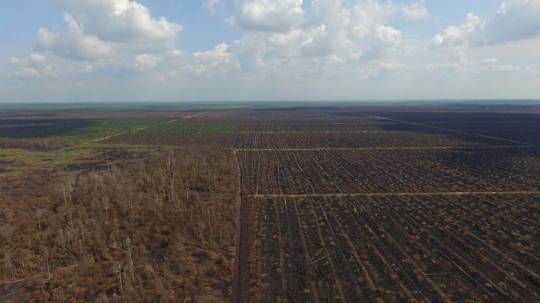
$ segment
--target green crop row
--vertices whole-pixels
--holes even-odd
[[[159,119],[110,119],[108,120],[97,120],[59,121],[38,125],[24,125],[13,127],[6,127],[0,128],[0,138],[10,138],[41,139],[56,140],[77,143],[82,143],[141,130],[143,128],[163,124],[167,120]]]
[[[168,123],[156,126],[138,131],[137,134],[142,135],[150,135],[161,134],[165,135],[182,134],[197,134],[220,133],[233,133],[237,132],[235,124],[222,124],[220,123],[204,124],[205,123],[199,124]]]

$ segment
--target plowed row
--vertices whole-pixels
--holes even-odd
[[[239,152],[242,166],[245,173],[244,192],[262,195],[267,194],[314,194],[373,193],[420,193],[465,192],[520,191],[534,191],[540,188],[540,150],[536,148],[510,148],[506,149],[487,149],[470,151],[456,150],[340,150],[306,151],[281,151]],[[280,179],[276,176],[279,163]],[[278,181],[282,187],[278,189]]]
[[[249,215],[257,217],[257,231],[251,234],[248,271],[250,275],[249,297],[265,302],[293,301],[298,302],[357,302],[360,298],[372,302],[401,302],[405,301],[438,302],[463,302],[467,300],[498,302],[532,302],[540,300],[539,272],[540,268],[538,248],[539,197],[473,197],[440,198],[418,197],[394,198],[331,198],[263,199],[251,200],[258,208]],[[536,214],[525,220],[520,219],[528,213]]]
[[[370,123],[381,132],[356,133],[347,127],[331,132],[308,132],[309,127],[317,124],[315,117],[304,116],[293,122],[276,118],[273,125],[264,116],[257,127],[260,132],[246,135],[251,144],[239,144],[230,137],[225,145],[241,149],[237,153],[243,177],[244,204],[247,210],[247,264],[243,270],[241,302],[540,302],[540,190],[540,150],[532,144],[507,141],[496,133],[505,127],[498,124],[490,133],[492,138],[482,137],[480,132],[489,130],[489,119],[484,119],[481,130],[470,129],[474,121],[467,120],[441,124],[428,120],[428,126],[380,121],[358,114],[358,116],[334,117],[334,123]],[[262,133],[260,129],[295,130],[289,133]],[[438,125],[445,129],[431,129],[429,125]],[[405,119],[406,115],[397,113],[396,118]],[[517,118],[516,124],[525,123]]]

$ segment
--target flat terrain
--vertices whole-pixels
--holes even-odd
[[[63,298],[83,301],[98,298],[120,302],[137,294],[165,301],[318,302],[540,302],[540,105],[479,104],[343,104],[243,105],[217,105],[139,108],[41,108],[11,109],[0,114],[0,185],[2,249],[5,282],[0,280],[0,299],[15,299],[22,293],[38,302],[30,290],[48,293],[47,301]],[[86,208],[67,204],[61,185],[39,194],[29,194],[49,177],[75,176],[84,183],[95,174],[111,179],[111,166],[123,176],[122,188],[140,188],[139,205],[152,205],[136,217],[155,223],[138,225],[128,200],[107,200],[118,209],[113,217],[102,192],[115,192],[115,188],[85,189],[77,195],[96,201],[82,204],[97,215],[79,220],[81,228],[70,225],[70,217]],[[31,229],[26,241],[43,238],[42,208],[52,221],[62,215],[63,234],[79,230],[78,238],[24,247],[9,241],[26,219]],[[121,222],[116,238],[109,238],[102,247],[84,246],[93,236],[85,231],[109,220]],[[202,204],[190,214],[186,188],[214,204]],[[69,266],[88,269],[75,273],[82,278],[61,278],[61,268]],[[148,264],[161,284],[152,286],[150,293],[142,291],[150,279]],[[133,253],[127,253],[126,238],[141,246]],[[123,242],[122,251],[109,257],[99,249],[112,250]],[[16,253],[30,251],[33,268]],[[197,280],[180,279],[204,267]],[[183,255],[189,258],[190,268],[181,267]],[[88,261],[106,264],[93,271]],[[189,219],[190,230],[175,229]],[[89,272],[103,284],[85,279]],[[165,240],[149,241],[156,232]],[[152,230],[152,226],[167,225],[165,230]],[[96,270],[108,266],[107,273],[96,274]],[[229,228],[218,233],[215,224]],[[241,193],[238,214],[236,194]],[[164,283],[177,276],[180,282]],[[131,264],[134,254],[139,263]],[[147,171],[146,178],[136,172]],[[68,288],[63,296],[57,292]]]

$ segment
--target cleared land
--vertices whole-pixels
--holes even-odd
[[[93,110],[10,112],[0,116],[0,147],[0,170],[3,197],[10,197],[0,216],[3,246],[4,281],[0,281],[0,297],[9,299],[25,290],[39,289],[48,302],[60,297],[82,301],[99,298],[120,302],[140,297],[172,301],[313,302],[540,302],[540,107],[536,105],[515,106],[486,104],[440,105],[341,105],[282,107],[275,105],[248,109],[207,107],[188,110],[113,110],[109,108]],[[29,176],[73,176],[81,203],[64,198],[66,183],[59,183],[41,195],[26,194],[25,203],[20,203],[21,180]],[[18,243],[32,243],[28,248],[7,240],[26,226],[31,226]],[[114,178],[125,180],[103,182],[119,186],[89,186],[95,178]],[[187,194],[191,191],[200,201],[194,209]],[[118,230],[104,235],[104,221]],[[123,198],[125,192],[138,192],[136,200]],[[29,260],[19,257],[20,251],[29,251]],[[237,193],[241,191],[241,204],[237,214]],[[137,249],[129,252],[128,238]],[[36,298],[36,294],[26,292],[24,298]],[[107,244],[96,245],[96,238]],[[136,202],[137,213],[130,208]]]

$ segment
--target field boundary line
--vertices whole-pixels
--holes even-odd
[[[447,131],[464,134],[476,136],[486,138],[498,140],[515,143],[522,144],[528,146],[534,146],[536,145],[530,143],[502,138],[498,137],[484,135],[473,133],[458,130],[440,127],[429,125],[413,122],[409,122],[390,118],[368,115],[364,115],[364,116],[395,122],[419,126],[435,129]]]
[[[145,126],[120,133],[106,137],[101,138],[82,143],[82,145],[87,145],[89,144],[98,142],[122,135],[131,133],[135,133],[135,132],[147,129],[154,127],[172,123],[180,120],[187,119],[197,116],[205,114],[210,112],[211,111],[206,111],[208,112],[205,112],[189,116],[182,117],[172,120],[157,124]]]
[[[478,195],[533,195],[540,194],[540,191],[479,191],[475,192],[471,191],[465,191],[461,192],[399,192],[391,193],[393,192],[383,193],[331,193],[309,194],[263,194],[247,195],[251,198],[298,198],[302,197],[306,198],[313,197],[349,197],[362,196],[366,197],[381,196],[455,196]]]
[[[305,130],[302,130],[298,131],[240,131],[236,133],[245,134],[303,134],[324,133],[394,133],[398,131],[375,130],[325,130],[317,131]]]
[[[449,146],[419,147],[340,147],[332,148],[334,147],[322,148],[272,148],[250,149],[234,148],[235,150],[242,151],[250,152],[265,151],[319,151],[330,150],[328,151],[337,150],[412,150],[435,149],[489,149],[526,148],[533,148],[537,146],[529,145],[525,146],[523,145],[518,146],[473,146],[469,147],[465,146],[457,146],[453,147]]]
[[[247,256],[244,256],[242,250],[242,232],[242,209],[243,205],[242,200],[243,174],[238,156],[235,149],[233,152],[236,161],[238,172],[238,176],[237,211],[236,234],[235,243],[234,264],[232,286],[231,303],[239,303],[241,295],[241,281],[242,269],[241,258]]]

